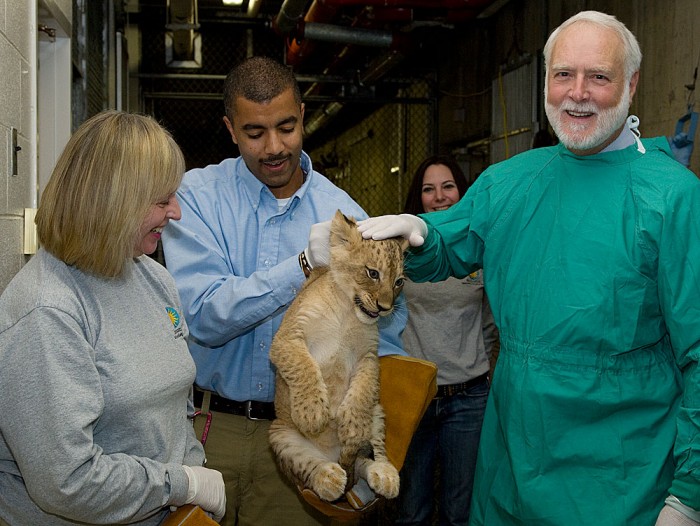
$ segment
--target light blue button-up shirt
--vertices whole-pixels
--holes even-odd
[[[240,157],[187,172],[177,195],[182,211],[182,220],[170,222],[163,235],[166,265],[176,280],[190,332],[189,347],[197,367],[196,384],[231,400],[274,401],[274,369],[268,358],[269,347],[286,309],[306,279],[298,263],[298,254],[307,246],[310,229],[313,224],[331,219],[337,209],[358,219],[368,216],[347,193],[313,170],[309,156],[302,152],[301,163],[307,178],[301,188],[282,206],[266,186],[253,175]],[[380,320],[380,354],[403,354],[401,336],[407,317],[405,302],[401,295],[393,315]]]

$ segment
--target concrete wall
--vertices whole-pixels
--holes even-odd
[[[36,147],[35,131],[36,127],[33,116],[36,103],[33,96],[32,80],[36,59],[36,0],[14,0],[10,2],[0,2],[0,118],[0,293],[26,261],[23,251],[23,221],[24,208],[36,206],[36,176],[32,169],[31,156]],[[18,153],[17,175],[11,174],[11,128],[17,129],[18,146],[22,148]]]
[[[38,124],[41,120],[37,81],[41,59],[38,52],[40,39],[45,50],[56,42],[63,46],[66,85],[70,76],[70,37],[72,22],[72,0],[13,0],[0,3],[0,184],[0,294],[30,256],[24,254],[25,208],[37,208],[39,195],[38,158]],[[17,167],[15,175],[12,165],[12,129],[17,130],[17,145],[21,148],[17,153]],[[39,19],[65,38],[51,38],[46,33],[38,31]],[[48,82],[45,91],[56,102],[57,85]],[[56,143],[56,137],[45,134],[44,143]],[[52,63],[44,63],[45,69],[55,64],[55,53],[49,53]],[[55,149],[60,150],[67,139],[64,133]],[[27,222],[33,229],[33,221],[31,217]],[[47,161],[52,164],[56,155]],[[55,116],[44,115],[49,120]]]

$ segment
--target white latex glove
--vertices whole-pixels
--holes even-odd
[[[304,251],[308,264],[313,268],[320,266],[328,266],[330,263],[330,232],[331,220],[325,222],[317,223],[311,226],[307,248]]]
[[[198,466],[184,466],[189,482],[186,504],[194,504],[199,506],[205,511],[213,514],[213,519],[218,523],[223,517],[226,510],[226,496],[224,483],[222,474],[218,471]]]
[[[427,225],[423,220],[416,216],[408,214],[402,214],[400,215],[388,215],[369,218],[358,222],[358,229],[361,233],[364,239],[369,239],[380,240],[395,237],[402,237],[408,240],[410,245],[414,247],[420,246],[424,243],[427,232]]]
[[[694,520],[688,516],[667,504],[662,509],[654,526],[699,526],[700,522]]]

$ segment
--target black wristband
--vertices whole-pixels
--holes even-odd
[[[302,251],[299,255],[298,259],[301,268],[304,273],[304,275],[308,278],[312,270],[312,268],[309,264],[304,251]]]

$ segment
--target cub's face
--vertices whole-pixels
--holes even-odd
[[[361,322],[369,324],[377,322],[379,316],[386,316],[393,311],[395,300],[402,290],[404,281],[403,266],[403,252],[407,244],[405,240],[393,239],[378,241],[363,239],[357,230],[355,221],[337,212],[331,227],[331,270],[334,280],[354,304],[356,315]]]
[[[393,311],[395,301],[403,287],[404,282],[403,267],[403,255],[399,243],[393,240],[378,241],[362,240],[365,257],[358,257],[358,264],[354,266],[352,276],[353,298],[356,308],[356,313],[361,322],[372,323],[377,321],[378,316],[386,316]]]

